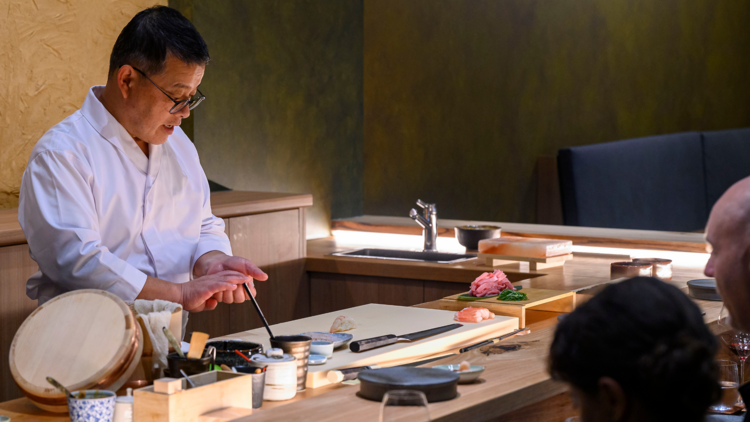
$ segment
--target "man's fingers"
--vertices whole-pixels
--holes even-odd
[[[216,299],[210,298],[204,304],[204,311],[209,310],[213,310],[217,307],[218,303]]]
[[[243,303],[246,299],[246,294],[244,290],[244,288],[239,288],[234,291],[234,303]]]
[[[245,260],[245,270],[248,275],[257,280],[264,281],[268,279],[268,275],[261,270],[256,266],[249,261]]]
[[[216,274],[222,282],[226,282],[234,284],[240,284],[248,282],[252,279],[246,275],[236,271],[228,270]]]

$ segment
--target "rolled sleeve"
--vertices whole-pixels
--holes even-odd
[[[93,176],[89,168],[72,153],[64,151],[47,151],[40,154],[29,163],[23,177],[19,206],[19,222],[28,241],[31,256],[37,263],[43,276],[58,286],[59,291],[66,291],[91,288],[105,290],[129,302],[133,302],[142,289],[147,279],[146,274],[115,255],[102,243],[95,203],[90,184]],[[31,298],[39,292],[29,291]]]

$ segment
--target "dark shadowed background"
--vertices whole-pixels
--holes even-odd
[[[535,222],[535,169],[537,157],[556,154],[558,148],[691,130],[712,130],[750,126],[750,30],[750,2],[714,0],[382,0],[181,0],[169,2],[190,17],[208,42],[212,58],[201,89],[210,98],[196,110],[193,135],[208,177],[234,189],[313,193],[316,202],[308,217],[308,237],[326,236],[329,219],[363,214],[406,215],[417,198],[437,203],[442,218]]]

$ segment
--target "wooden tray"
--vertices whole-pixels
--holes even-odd
[[[459,294],[449,296],[444,298],[439,301],[439,305],[440,309],[454,311],[458,311],[470,306],[486,308],[497,315],[518,317],[520,327],[526,327],[527,310],[555,312],[559,312],[567,313],[573,311],[576,305],[576,293],[567,291],[527,288],[520,290],[527,294],[528,300],[524,301],[500,301],[495,297],[485,298],[473,301],[458,301]],[[462,294],[468,294],[468,292]]]
[[[524,257],[501,255],[487,254],[479,253],[477,257],[478,260],[484,260],[487,266],[498,266],[514,264],[518,264],[521,262],[529,262],[529,269],[534,271],[542,269],[564,265],[565,261],[569,260],[573,258],[573,254],[562,255],[544,258],[528,257]]]
[[[180,384],[172,393],[157,393],[154,386],[145,387],[134,391],[134,421],[171,422],[199,422],[220,420],[225,419],[215,412],[228,412],[234,415],[244,416],[252,413],[252,379],[251,375],[222,371],[211,371],[205,373],[189,376],[198,387],[187,389],[186,379],[176,379],[171,381]],[[171,379],[161,379],[166,382]]]
[[[510,332],[518,328],[519,320],[513,317],[501,317],[475,324],[468,323],[457,329],[413,342],[403,342],[359,353],[352,352],[347,348],[335,350],[332,358],[323,365],[309,365],[306,388],[316,388],[330,384],[326,377],[329,370],[375,364],[383,366],[393,366],[437,355],[441,353]],[[341,315],[352,317],[358,323],[358,328],[347,332],[353,335],[353,341],[389,334],[401,335],[455,323],[453,319],[455,313],[450,311],[376,304],[370,304],[270,326],[275,336],[292,335],[313,331],[328,331],[335,318]],[[269,346],[269,337],[264,327],[232,335],[230,337],[263,344],[267,350]]]

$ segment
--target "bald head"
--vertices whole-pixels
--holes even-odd
[[[715,277],[720,292],[731,315],[736,327],[750,332],[750,310],[743,305],[750,303],[750,234],[750,177],[741,180],[728,189],[717,202],[712,209],[706,229],[706,239],[710,246],[711,256],[705,268],[705,274],[710,277]]]

